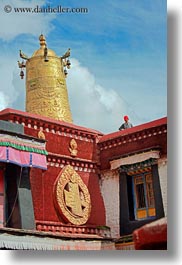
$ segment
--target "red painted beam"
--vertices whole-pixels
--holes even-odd
[[[150,223],[141,227],[142,228],[136,229],[133,233],[133,238],[136,251],[137,250],[167,250],[167,218],[162,218],[158,220]]]

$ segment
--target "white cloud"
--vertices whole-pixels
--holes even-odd
[[[7,107],[6,98],[5,100],[5,96],[0,90],[0,111]]]
[[[112,89],[107,89],[99,84],[97,84],[94,75],[85,67],[80,64],[78,60],[72,58],[72,68],[69,73],[69,76],[67,81],[68,91],[70,102],[74,123],[91,128],[99,130],[104,133],[108,132],[117,131],[119,127],[123,121],[123,116],[126,114],[130,116],[130,120],[136,123],[138,122],[137,116],[132,111],[130,107],[127,103],[117,92]]]
[[[0,107],[1,111],[3,108],[10,107],[12,107],[13,103],[15,102],[21,91],[21,86],[22,86],[24,82],[22,83],[19,76],[19,70],[17,64],[17,58],[14,56],[10,55],[9,57],[1,57],[0,71],[1,75],[1,80],[0,99]],[[16,78],[16,83],[15,81]],[[13,84],[14,81],[14,86]]]
[[[35,9],[38,4],[39,7],[46,4],[46,0],[40,0],[42,1],[34,0],[29,1],[17,0],[8,0],[10,1],[4,0],[6,1],[1,1],[0,6],[0,26],[1,24],[0,31],[0,38],[6,41],[9,41],[21,34],[30,34],[34,36],[40,35],[41,32],[45,34],[45,35],[53,29],[53,25],[52,27],[51,22],[55,17],[55,14],[48,15],[43,13],[18,12],[14,12],[14,8],[31,8]],[[12,11],[10,13],[6,13],[4,10],[7,5],[12,7]]]

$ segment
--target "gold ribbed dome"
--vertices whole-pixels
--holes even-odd
[[[56,55],[55,52],[47,48],[45,36],[41,34],[39,37],[40,44],[40,48],[33,53],[33,56],[26,61],[26,111],[36,114],[67,122],[72,122],[72,117],[69,104],[68,95],[65,77],[65,62],[61,57]]]
[[[46,46],[46,39],[44,35],[42,33],[39,37],[40,44],[40,48],[33,53],[32,57],[39,56],[43,56],[44,54],[44,49]],[[57,56],[56,54],[53,50],[49,49],[48,50],[48,55],[51,56]]]

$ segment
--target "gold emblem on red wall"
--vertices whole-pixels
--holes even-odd
[[[45,140],[46,138],[44,133],[42,129],[40,129],[38,133],[38,138],[41,139]]]
[[[75,139],[72,139],[70,142],[69,147],[70,145],[69,150],[71,154],[71,156],[75,157],[75,155],[76,157],[78,152],[77,147],[77,143]]]
[[[91,208],[91,204],[90,195],[86,185],[83,182],[81,178],[77,172],[76,172],[72,166],[69,165],[64,167],[62,171],[60,173],[56,181],[54,188],[54,195],[55,205],[62,218],[66,221],[71,223],[75,225],[81,225],[85,224],[88,220],[90,215]]]

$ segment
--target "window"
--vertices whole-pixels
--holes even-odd
[[[133,191],[134,211],[134,215],[136,220],[139,220],[154,216],[156,215],[155,210],[154,196],[153,187],[152,175],[151,172],[146,172],[148,173],[143,173],[136,175],[131,176],[132,178]]]
[[[164,213],[160,182],[158,171],[158,166],[156,161],[145,161],[143,162],[134,164],[124,165],[120,167],[119,189],[120,203],[120,235],[127,235],[132,233],[136,229],[154,220],[164,217]]]

